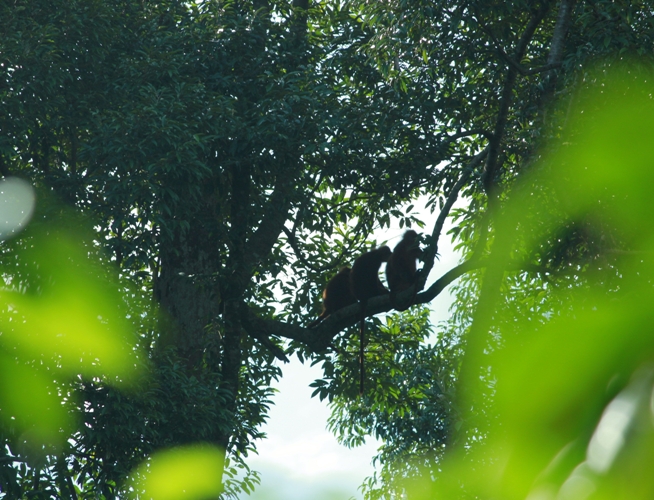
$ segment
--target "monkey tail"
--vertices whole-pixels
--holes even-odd
[[[363,300],[361,303],[361,310],[360,333],[360,338],[359,361],[360,374],[359,387],[359,395],[362,396],[364,392],[365,369],[364,358],[364,343],[365,327],[366,305],[367,301]]]

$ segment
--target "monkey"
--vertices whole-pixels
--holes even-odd
[[[363,254],[356,259],[353,265],[350,276],[350,283],[352,292],[355,298],[360,301],[366,301],[373,297],[390,293],[381,282],[378,275],[379,269],[382,263],[388,261],[392,253],[389,247],[383,246]]]
[[[416,259],[422,255],[418,238],[418,234],[414,230],[409,230],[405,232],[402,240],[398,243],[394,249],[386,267],[386,277],[391,296],[391,303],[398,311],[406,310],[414,300],[415,294],[411,299],[406,307],[401,308],[396,303],[396,297],[398,293],[407,289],[415,285],[418,277],[416,266]]]
[[[365,375],[364,366],[364,343],[366,307],[367,302],[370,298],[381,295],[388,294],[389,292],[379,279],[378,272],[382,262],[387,262],[391,255],[390,247],[384,246],[377,249],[374,249],[359,256],[354,262],[350,276],[350,280],[351,290],[354,296],[361,304],[359,365],[360,367],[360,382],[359,393],[363,396]]]
[[[337,274],[330,279],[322,294],[323,300],[323,310],[319,317],[313,322],[308,325],[308,328],[313,328],[319,324],[330,315],[336,311],[357,302],[350,288],[350,279],[351,269],[346,266],[341,268]]]

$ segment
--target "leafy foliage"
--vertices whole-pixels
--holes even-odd
[[[333,377],[330,381],[320,380],[314,383],[318,395],[328,394],[331,398],[332,415],[328,423],[329,427],[339,438],[342,443],[350,447],[360,445],[370,434],[383,443],[374,460],[382,465],[379,477],[370,478],[367,485],[372,498],[383,498],[383,488],[375,491],[373,487],[376,483],[395,484],[401,479],[419,476],[442,455],[450,426],[453,381],[446,362],[442,358],[443,351],[440,347],[421,343],[434,335],[429,323],[429,312],[425,307],[408,314],[392,315],[372,333],[366,352],[366,368],[370,382],[364,395],[359,398],[354,397],[357,365],[348,368],[353,372],[346,377],[329,366],[332,361],[324,361],[323,368],[326,375]],[[347,386],[341,385],[340,380],[350,380]]]

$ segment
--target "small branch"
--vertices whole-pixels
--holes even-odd
[[[491,30],[482,27],[482,29],[491,39],[494,43],[495,47],[502,58],[516,71],[522,75],[527,76],[543,72],[549,71],[560,66],[560,62],[556,63],[557,59],[548,58],[547,64],[537,68],[527,69],[514,58],[508,55],[502,48],[500,43],[494,35]]]
[[[529,44],[539,24],[543,20],[550,8],[552,1],[550,0],[544,0],[539,8],[531,19],[521,37],[516,47],[515,55],[516,59],[521,60],[524,55]]]
[[[466,169],[462,173],[459,179],[450,192],[446,201],[437,218],[432,234],[432,244],[427,250],[423,260],[424,264],[420,274],[419,287],[422,289],[433,267],[435,258],[438,251],[438,242],[446,219],[453,205],[458,197],[459,192],[467,182],[474,171],[479,165],[488,153],[488,147],[481,152],[473,157]]]
[[[498,45],[497,48],[500,55],[511,67],[520,73],[524,73],[524,68],[517,62],[511,57]]]
[[[76,492],[75,487],[70,474],[66,474],[65,479],[66,483],[68,487],[71,500],[78,500],[78,496]]]
[[[488,35],[492,38],[501,57],[515,70],[523,76],[527,76],[544,72],[560,67],[561,63],[548,57],[548,63],[539,67],[530,69],[526,68],[509,55],[503,50],[494,36],[491,32],[485,30]]]
[[[425,291],[417,295],[415,304],[427,303],[431,301],[436,297],[451,283],[467,272],[485,267],[489,262],[485,259],[481,259],[473,256],[472,258],[453,268],[442,276]],[[541,266],[523,262],[513,262],[508,264],[506,270],[516,272],[525,272],[539,274],[550,274],[552,272]],[[409,297],[412,290],[409,290],[397,295],[399,300]]]
[[[351,254],[353,249],[353,244],[346,245],[339,254],[328,263],[321,266],[317,266],[311,263],[303,254],[299,246],[296,234],[299,220],[299,216],[295,218],[292,230],[283,225],[282,232],[286,235],[287,240],[299,262],[304,266],[315,272],[320,273],[334,269],[340,265],[343,261],[343,257],[347,254]],[[312,190],[310,196],[313,196],[322,183],[323,177],[322,173]],[[353,231],[356,235],[363,225],[363,222],[360,218]],[[351,198],[341,203],[345,204],[354,201],[359,201],[360,198]]]
[[[288,364],[289,360],[284,351],[277,345],[266,335],[259,330],[255,328],[249,328],[249,325],[244,325],[244,328],[249,335],[256,339],[274,355],[278,359]]]
[[[301,251],[298,245],[297,239],[295,235],[295,226],[293,232],[284,226],[282,229],[283,233],[287,236],[287,240],[299,262],[304,266],[310,269],[315,272],[322,272],[330,268],[329,267],[321,266],[315,266],[308,261],[304,256]]]
[[[332,270],[341,265],[346,254],[350,255],[355,245],[351,244],[344,247],[339,254],[328,263],[320,266],[313,265],[302,253],[299,247],[295,234],[287,228],[285,226],[282,230],[287,237],[288,242],[299,262],[304,266],[315,272],[322,273],[326,271]],[[360,220],[355,227],[354,232],[356,234],[362,225]]]

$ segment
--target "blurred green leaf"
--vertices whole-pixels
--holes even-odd
[[[588,273],[589,286],[584,286],[581,276],[571,290],[561,290],[561,307],[537,321],[509,307],[480,330],[510,323],[502,335],[502,344],[490,354],[480,352],[465,359],[480,372],[488,365],[492,371],[493,413],[483,427],[486,436],[466,454],[459,450],[447,456],[440,480],[428,488],[429,494],[452,495],[460,483],[468,494],[508,499],[531,498],[650,498],[653,491],[649,471],[641,476],[621,466],[623,459],[632,463],[633,457],[623,455],[623,447],[644,461],[652,458],[639,441],[651,443],[654,431],[649,401],[652,390],[651,369],[642,368],[654,364],[654,344],[651,333],[654,317],[651,306],[654,299],[654,196],[654,152],[650,141],[654,134],[654,104],[647,76],[635,77],[626,67],[607,76],[594,75],[602,83],[597,90],[580,96],[578,114],[569,127],[570,141],[546,156],[533,175],[513,192],[509,207],[497,227],[507,235],[497,237],[491,262],[496,266],[508,266],[510,256],[516,254],[515,228],[526,228],[530,221],[540,219],[541,229],[532,233],[524,253],[528,254],[567,221],[583,219],[601,225],[606,244],[602,251],[612,258],[601,267]],[[561,200],[557,216],[536,203],[532,194],[537,186],[550,186],[553,199]],[[464,386],[474,407],[488,406],[488,390],[481,378],[478,383]],[[601,283],[608,269],[617,269],[618,286],[610,291]],[[616,392],[631,379],[632,383],[616,396]],[[608,239],[611,234],[619,234],[619,239]],[[608,241],[621,244],[612,248]],[[636,418],[645,411],[647,418]],[[418,484],[415,492],[426,486]]]
[[[218,497],[222,490],[221,478],[224,458],[224,452],[214,447],[203,445],[196,445],[162,451],[155,453],[138,468],[132,476],[135,491],[144,493],[146,498],[153,500],[199,500]]]
[[[0,415],[6,422],[13,421],[22,431],[19,439],[29,443],[33,448],[42,445],[60,445],[63,438],[62,431],[69,431],[71,427],[69,419],[52,378],[48,377],[48,373],[28,365],[0,351]]]
[[[98,265],[91,262],[85,249],[73,240],[73,236],[57,231],[35,235],[31,244],[20,256],[29,272],[39,283],[32,283],[28,291],[0,290],[0,302],[5,305],[0,316],[0,327],[3,332],[2,341],[5,346],[18,348],[19,355],[30,358],[40,357],[57,365],[63,373],[74,374],[81,372],[89,376],[99,376],[104,375],[117,380],[126,380],[136,375],[136,355],[129,337],[130,327],[119,306],[121,299],[116,286],[104,279]]]

